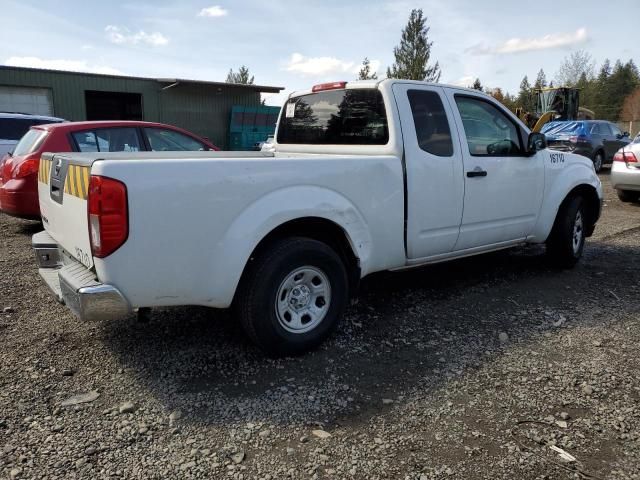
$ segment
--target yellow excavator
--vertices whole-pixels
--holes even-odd
[[[551,121],[561,121],[590,120],[595,118],[594,112],[579,105],[580,89],[571,87],[550,87],[535,90],[535,97],[536,103],[535,112],[525,112],[523,107],[517,107],[516,113],[520,119],[524,121],[534,132],[539,132],[545,124]]]

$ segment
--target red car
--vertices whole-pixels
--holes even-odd
[[[43,152],[156,151],[202,151],[219,149],[207,140],[179,128],[165,124],[136,121],[88,121],[86,122],[71,122],[33,126],[21,139],[12,153],[6,155],[0,162],[0,211],[13,216],[30,219],[39,219],[40,215],[38,198],[37,177],[40,157]]]

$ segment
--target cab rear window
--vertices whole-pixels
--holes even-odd
[[[334,90],[304,95],[290,99],[285,105],[282,111],[277,137],[278,143],[285,144],[383,145],[388,143],[389,138],[388,125],[384,102],[380,91],[373,89],[359,89],[355,90]]]

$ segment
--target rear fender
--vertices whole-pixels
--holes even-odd
[[[216,292],[216,299],[212,299],[212,303],[222,307],[229,306],[232,300],[244,269],[252,253],[260,242],[273,230],[289,221],[309,217],[322,218],[333,222],[344,230],[355,255],[359,259],[362,275],[366,274],[373,248],[372,239],[365,220],[353,203],[337,192],[317,186],[296,186],[273,191],[260,198],[246,207],[230,226],[217,245],[212,249],[211,268],[212,276],[210,284],[212,292]]]

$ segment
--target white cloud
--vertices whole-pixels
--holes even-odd
[[[196,16],[203,17],[212,17],[214,18],[227,16],[229,11],[220,6],[216,5],[211,7],[203,8]]]
[[[564,33],[555,33],[533,38],[512,38],[501,44],[491,47],[484,45],[476,45],[466,50],[470,53],[482,55],[483,54],[502,54],[519,53],[531,51],[542,50],[573,46],[585,43],[589,38],[586,28],[580,28],[574,32]]]
[[[4,64],[10,66],[24,67],[82,72],[117,75],[124,75],[120,70],[108,66],[100,65],[90,65],[87,61],[83,60],[53,59],[43,59],[36,57],[14,57],[7,58]]]
[[[159,32],[148,33],[142,30],[135,33],[130,32],[128,29],[112,25],[108,25],[105,29],[108,40],[113,43],[123,45],[123,44],[136,45],[141,43],[153,46],[164,46],[169,43],[169,39]]]
[[[467,88],[473,85],[475,78],[476,77],[467,75],[467,76],[460,77],[459,79],[452,82],[453,85]]]
[[[346,61],[333,57],[307,57],[299,53],[293,53],[284,70],[304,76],[324,76],[336,74],[348,74],[350,75],[357,74],[362,65],[352,61]],[[372,72],[377,72],[380,66],[380,60],[371,60],[370,65]]]

